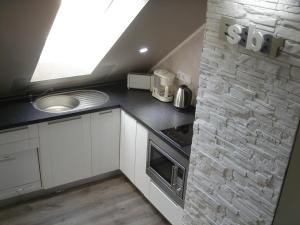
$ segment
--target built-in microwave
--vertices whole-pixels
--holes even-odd
[[[146,172],[152,180],[154,182],[173,200],[182,207],[184,206],[184,202],[186,182],[189,160],[184,156],[180,154],[177,150],[173,148],[161,139],[152,133],[149,134],[148,146],[147,167]]]

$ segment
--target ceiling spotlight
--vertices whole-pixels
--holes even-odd
[[[139,49],[139,51],[142,55],[143,54],[147,52],[148,52],[148,48],[146,47],[142,47],[144,48]]]

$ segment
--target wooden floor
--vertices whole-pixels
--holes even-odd
[[[129,183],[126,178],[122,176],[118,176],[110,179],[73,189],[45,198],[35,200],[6,208],[0,209],[0,225],[170,225],[150,203],[145,200],[132,184]]]

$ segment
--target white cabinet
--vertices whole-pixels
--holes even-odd
[[[0,131],[0,200],[37,190],[41,188],[39,165],[38,159],[38,155],[37,151],[39,146],[37,128],[34,124],[30,126],[20,127],[8,130]]]
[[[45,188],[50,188],[93,176],[99,175],[119,169],[120,157],[119,145],[120,135],[120,109],[114,109],[85,115],[72,117],[39,124],[40,144],[40,156],[43,186]]]
[[[183,213],[183,209],[175,203],[154,184],[146,173],[147,152],[148,138],[148,130],[125,112],[118,109],[114,109],[85,115],[66,118],[24,127],[2,131],[0,131],[0,200],[40,189],[41,185],[40,177],[42,177],[43,188],[49,188],[65,184],[120,169],[129,179],[162,214],[174,225],[180,225]]]
[[[160,211],[160,213],[166,217],[172,225],[182,225],[183,209],[178,205],[171,200],[170,200],[168,196],[163,192],[151,181],[150,184],[150,188],[149,199],[152,204]]]
[[[119,150],[120,130],[120,109],[112,109],[114,110],[103,111],[91,114],[91,132],[92,154],[92,174],[93,176],[120,169],[119,168],[119,164],[120,154]]]
[[[91,150],[90,127],[90,115],[85,115],[81,116],[72,117],[39,124],[40,146],[40,158],[42,177],[43,188],[49,188],[86,178],[91,176]]]
[[[147,197],[149,196],[149,184],[150,180],[146,173],[147,147],[148,137],[148,133],[147,129],[140,124],[133,118],[123,111],[121,111],[121,128],[120,151],[120,169],[141,192]]]
[[[134,182],[137,188],[148,198],[149,196],[149,191],[150,179],[148,175],[146,173],[147,150],[148,136],[148,130],[140,124],[138,123],[137,122],[136,135],[135,166],[135,178]]]
[[[132,183],[134,183],[135,158],[135,154],[136,134],[136,120],[123,111],[121,111],[121,130],[120,151],[120,168],[123,173],[127,176]]]
[[[147,156],[148,134],[148,130],[140,124],[133,118],[123,111],[121,111],[121,129],[120,152],[120,166],[121,170],[130,180],[144,195],[173,225],[181,225],[182,223],[183,209],[169,198],[164,192],[151,181],[149,177],[146,173]]]

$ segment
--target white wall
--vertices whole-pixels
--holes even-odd
[[[202,53],[204,34],[204,30],[205,24],[204,24],[178,46],[173,50],[164,58],[156,65],[151,70],[160,69],[165,69],[170,71],[175,74],[182,73],[191,78],[191,84],[188,84],[179,80],[175,85],[176,87],[173,89],[177,90],[178,85],[187,84],[192,91],[193,95],[192,101],[195,106],[198,88],[199,80],[199,76],[200,62]]]
[[[300,0],[208,0],[207,22],[200,71],[199,90],[197,98],[196,117],[194,125],[194,132],[185,208],[185,225],[271,225],[273,218],[298,124],[300,113]],[[278,58],[272,58],[247,51],[242,47],[233,46],[219,39],[218,33],[221,16],[227,16],[235,19],[243,25],[255,24],[258,28],[287,39],[285,47]]]

